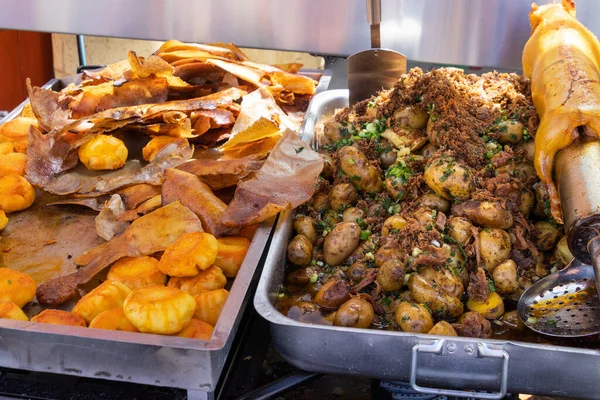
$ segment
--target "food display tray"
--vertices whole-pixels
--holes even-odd
[[[257,230],[216,325],[211,339],[207,341],[170,336],[114,331],[0,319],[0,367],[70,375],[184,389],[188,390],[188,399],[212,398],[241,319],[251,295],[249,288],[256,284],[257,272],[262,267],[261,259],[272,235],[274,218],[261,224]],[[327,89],[331,76],[329,71],[308,70],[299,72],[318,80],[317,93]],[[79,78],[70,77],[65,79],[52,80],[42,87],[49,89],[58,90]],[[28,101],[25,101],[3,119],[0,124],[18,116]]]
[[[254,299],[254,305],[259,314],[270,322],[273,345],[287,362],[306,371],[336,374],[346,374],[385,380],[409,382],[413,389],[423,393],[489,399],[500,399],[508,393],[521,393],[594,399],[600,396],[600,351],[573,347],[539,344],[507,340],[448,337],[390,331],[360,329],[312,324],[290,319],[278,311],[275,305],[284,280],[286,260],[286,248],[293,232],[292,212],[279,217]],[[333,90],[324,92],[314,97],[308,110],[302,132],[304,141],[313,141],[316,123],[336,109],[348,105],[348,90]]]

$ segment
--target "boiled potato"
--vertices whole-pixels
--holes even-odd
[[[451,324],[446,321],[440,321],[434,325],[432,329],[427,334],[442,336],[458,336],[457,332],[456,331],[452,326]]]
[[[405,267],[403,263],[397,259],[392,259],[385,262],[380,266],[378,271],[376,280],[381,286],[382,290],[387,291],[396,291],[401,289],[404,285]]]
[[[421,129],[425,128],[429,119],[429,116],[425,110],[413,106],[409,106],[401,109],[397,109],[392,116],[392,120],[399,126],[405,128],[417,129]]]
[[[170,276],[177,277],[188,277],[195,276],[201,271],[205,270],[215,263],[218,252],[218,240],[212,235],[205,232],[192,232],[183,235],[166,249],[163,254],[159,263],[159,269],[164,273]]]
[[[416,203],[420,205],[421,207],[439,211],[446,213],[450,210],[450,202],[444,198],[437,195],[433,193],[425,193],[416,200]]]
[[[292,284],[299,285],[305,285],[309,283],[311,278],[315,272],[313,268],[307,267],[305,268],[300,268],[295,270],[288,273],[287,277],[287,281]]]
[[[196,304],[195,318],[208,323],[209,325],[215,326],[227,299],[229,292],[224,289],[215,289],[217,290],[207,291],[195,296]]]
[[[22,153],[10,153],[5,155],[0,155],[0,177],[8,175],[17,175],[24,176],[27,160],[27,155]]]
[[[97,135],[81,146],[78,151],[79,159],[85,166],[88,170],[113,170],[118,169],[124,166],[128,155],[128,150],[123,141],[115,137],[107,135]]]
[[[124,313],[123,308],[115,308],[115,309],[104,311],[97,315],[90,323],[88,328],[122,331],[131,332],[140,332],[127,318]]]
[[[546,186],[542,182],[538,182],[534,187],[535,191],[535,196],[536,202],[533,211],[534,215],[541,217],[546,217],[550,215],[549,195],[547,191]]]
[[[312,207],[318,212],[324,212],[329,209],[329,198],[327,194],[323,193],[319,193],[314,196],[312,202]]]
[[[431,158],[438,151],[438,147],[432,143],[428,143],[422,148],[420,152],[421,154],[424,158]]]
[[[305,235],[298,234],[292,239],[288,245],[287,250],[287,257],[290,262],[294,264],[299,266],[303,266],[307,265],[311,262],[312,256],[313,247],[309,239]]]
[[[153,287],[151,288],[143,288],[134,290],[128,295],[123,304],[123,309],[126,316],[133,325],[141,332],[161,334],[173,334],[179,332],[187,325],[194,315],[196,307],[196,301],[193,296],[181,290],[170,287]]]
[[[0,303],[5,303],[12,302],[21,308],[35,297],[37,286],[34,280],[29,275],[7,268],[0,268]]]
[[[433,328],[433,319],[430,312],[421,304],[405,302],[401,302],[396,309],[395,314],[395,321],[403,332],[420,333],[427,333]]]
[[[37,315],[31,318],[31,322],[46,323],[51,324],[72,326],[87,327],[86,322],[82,316],[73,313],[60,310],[52,309],[46,309]]]
[[[528,162],[519,162],[517,163],[509,163],[503,166],[496,169],[496,175],[504,174],[505,173],[511,176],[519,178],[523,182],[533,182],[536,180],[537,176],[534,166]]]
[[[499,294],[510,294],[514,292],[519,289],[518,275],[517,271],[517,267],[516,263],[512,259],[508,259],[497,266],[494,270],[492,275],[494,283],[495,289]]]
[[[467,302],[467,308],[471,311],[477,312],[487,319],[496,319],[504,314],[504,304],[502,299],[498,293],[494,292],[490,292],[489,296],[485,302],[481,302],[470,299]]]
[[[230,277],[232,278],[236,276],[244,260],[251,243],[248,239],[241,237],[235,237],[226,237],[218,238],[218,252],[214,264],[222,270],[226,277]]]
[[[386,190],[392,199],[397,200],[404,200],[408,193],[409,185],[407,181],[398,178],[394,176],[388,176],[384,182]]]
[[[353,263],[346,272],[345,276],[352,282],[356,284],[362,281],[366,275],[367,271],[367,266],[365,262],[359,262],[361,261]]]
[[[299,215],[294,218],[294,228],[297,233],[303,235],[309,239],[312,245],[317,241],[318,235],[316,229],[316,224],[313,218],[303,215]]]
[[[505,120],[498,124],[496,127],[498,134],[498,141],[502,144],[516,144],[520,143],[523,139],[524,128],[525,128],[524,124],[519,121],[515,120]]]
[[[337,309],[350,298],[350,289],[347,283],[340,279],[334,278],[323,284],[316,294],[313,299],[314,303],[326,310],[333,310]]]
[[[319,153],[319,156],[323,159],[324,163],[323,169],[321,173],[321,176],[326,179],[328,179],[332,177],[334,172],[334,166],[335,166],[334,162],[332,158],[329,154],[325,153]]]
[[[522,152],[524,159],[532,163],[534,162],[535,154],[535,145],[534,140],[532,140],[525,142],[521,143],[518,147],[518,149],[522,149]]]
[[[0,231],[5,228],[8,223],[8,219],[4,211],[2,210],[0,210]]]
[[[419,269],[419,274],[430,281],[435,283],[436,287],[440,287],[453,297],[461,298],[464,292],[464,287],[460,277],[456,275],[447,268],[443,266],[438,267],[427,267]]]
[[[214,264],[194,277],[171,277],[167,285],[169,287],[180,289],[192,295],[197,295],[203,292],[203,291],[219,289],[225,287],[227,280],[222,270]]]
[[[426,133],[431,145],[434,146],[438,146],[440,145],[439,138],[439,133],[435,126],[435,121],[431,118],[430,117],[426,126]]]
[[[381,179],[380,172],[377,167],[373,166],[366,157],[363,152],[352,146],[344,146],[338,152],[340,163],[340,168],[346,175],[350,177],[355,187],[360,191],[371,193],[378,193],[382,191],[383,187],[383,182]]]
[[[380,267],[386,262],[390,260],[402,260],[402,254],[400,250],[396,247],[392,245],[385,245],[380,247],[375,254],[374,262],[376,267]]]
[[[413,217],[423,226],[428,227],[426,226],[432,227],[435,225],[436,213],[435,211],[427,208],[420,207],[413,212]]]
[[[29,320],[23,311],[14,303],[12,302],[0,303],[0,318],[16,320],[27,321]]]
[[[331,266],[337,266],[343,263],[346,259],[356,249],[360,242],[361,229],[358,224],[350,222],[343,222],[336,225],[326,237],[323,246],[323,254],[325,262]]]
[[[331,191],[329,193],[329,202],[330,208],[336,211],[341,211],[351,205],[355,203],[358,196],[356,189],[352,184],[348,183],[339,183],[332,187]]]
[[[334,226],[338,223],[340,222],[340,215],[337,211],[331,210],[327,210],[324,214],[322,218],[322,221],[330,226]]]
[[[14,152],[15,150],[13,142],[1,142],[0,140],[0,155],[6,155]]]
[[[152,257],[145,256],[143,257],[125,257],[116,262],[110,269],[107,276],[107,280],[121,282],[131,290],[144,287],[159,286],[164,286],[167,281],[167,276],[161,272],[158,267],[159,261]]]
[[[142,150],[143,159],[149,162],[153,161],[153,160],[160,151],[168,145],[174,142],[182,140],[181,138],[174,137],[168,136],[156,136],[151,139]],[[186,143],[187,145],[187,139],[183,139]]]
[[[485,228],[480,233],[480,253],[484,268],[491,273],[492,273],[497,266],[509,258],[511,250],[511,245],[510,236],[506,231],[499,229]]]
[[[374,311],[372,305],[366,300],[359,298],[352,298],[341,305],[335,314],[333,325],[338,326],[361,328],[368,328],[371,324],[374,318]]]
[[[381,229],[381,235],[386,236],[396,230],[400,230],[406,226],[408,222],[405,218],[396,214],[389,217],[385,220],[383,225]]]
[[[356,207],[350,207],[345,210],[344,211],[342,215],[342,221],[345,222],[357,222],[360,220],[364,219],[365,215],[364,211]]]
[[[212,335],[214,328],[209,324],[203,321],[194,318],[190,320],[190,321],[180,333],[179,331],[176,336],[180,337],[196,339],[205,340],[209,340]]]
[[[554,251],[554,255],[557,261],[563,265],[567,265],[573,258],[573,256],[569,249],[566,236],[563,236],[558,242]],[[1,221],[1,215],[0,218],[0,227],[2,226]]]
[[[0,126],[0,142],[12,142],[16,151],[20,153],[27,153],[29,130],[32,125],[36,127],[38,126],[36,118],[22,117],[18,117],[6,122]]]
[[[31,206],[35,199],[35,191],[31,184],[23,177],[15,174],[0,177],[0,209],[7,213],[23,210]]]
[[[455,240],[460,244],[464,246],[467,244],[472,236],[472,225],[470,221],[466,218],[453,216],[448,221],[448,235]]]
[[[72,310],[73,313],[80,315],[89,323],[98,315],[105,311],[117,308],[121,308],[126,297],[130,294],[131,290],[121,282],[107,280],[84,296],[79,300]]]
[[[449,200],[466,200],[470,197],[475,188],[472,178],[473,174],[470,168],[457,162],[453,158],[444,157],[433,159],[425,168],[424,176],[426,184],[438,195]]]
[[[550,223],[545,221],[535,222],[535,232],[534,234],[535,238],[535,242],[538,248],[543,251],[548,251],[553,249],[559,241],[562,236],[561,231]]]
[[[517,204],[519,208],[519,211],[524,215],[522,216],[528,217],[534,205],[535,201],[535,197],[532,191],[527,189],[523,189],[519,191],[519,196]]]
[[[483,201],[469,200],[463,203],[455,204],[452,208],[452,213],[457,216],[467,216],[474,224],[482,226],[486,228],[491,228],[508,229],[513,226],[514,220],[512,213],[503,206],[501,202],[497,201]]]
[[[463,304],[458,298],[451,295],[443,289],[436,286],[429,280],[417,273],[412,273],[408,281],[408,286],[411,294],[416,301],[428,305],[435,316],[440,319],[451,318],[455,318],[461,315],[464,311]]]
[[[382,152],[379,157],[381,164],[381,166],[385,169],[389,168],[392,165],[397,162],[398,156],[398,152],[395,150],[390,150],[388,151]]]

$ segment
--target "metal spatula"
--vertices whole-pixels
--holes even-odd
[[[527,326],[537,332],[553,336],[570,337],[585,336],[600,333],[600,303],[598,296],[600,289],[600,141],[583,135],[570,146],[558,153],[556,161],[556,176],[560,194],[569,247],[575,258],[567,267],[540,280],[526,290],[521,297],[518,304],[518,312],[520,317]]]
[[[347,62],[348,77],[349,99],[350,105],[369,98],[383,88],[388,88],[392,87],[402,74],[406,73],[406,56],[398,52],[386,49],[381,49],[380,31],[381,13],[381,0],[367,0],[367,16],[371,31],[371,49],[358,52],[348,57]]]

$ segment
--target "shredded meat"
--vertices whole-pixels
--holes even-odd
[[[471,272],[469,285],[467,289],[467,292],[469,299],[481,302],[485,302],[488,297],[490,292],[488,283],[487,278],[485,272],[482,268],[478,268],[476,272]]]
[[[487,320],[479,313],[470,311],[462,315],[458,323],[451,324],[459,335],[460,336],[478,338],[490,338],[492,334],[491,325],[489,321]]]

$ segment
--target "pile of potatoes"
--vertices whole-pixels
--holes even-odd
[[[225,288],[228,278],[235,278],[249,248],[251,242],[245,237],[229,237],[217,238],[206,232],[193,232],[182,236],[164,251],[160,259],[148,256],[123,258],[112,265],[107,275],[107,280],[85,295],[77,302],[70,312],[56,309],[45,309],[30,320],[36,322],[85,327],[100,329],[150,333],[208,340],[211,336],[229,294]],[[21,308],[34,299],[37,287],[35,281],[26,274],[5,268],[0,268],[0,317],[28,321],[27,317]]]

